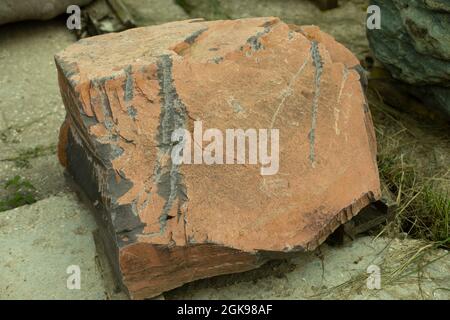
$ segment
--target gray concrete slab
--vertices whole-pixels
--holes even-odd
[[[101,271],[96,261],[96,249],[92,233],[96,228],[95,221],[86,208],[80,204],[74,195],[68,194],[62,194],[42,200],[32,205],[23,206],[15,209],[0,213],[0,299],[106,299],[105,289]],[[67,289],[67,279],[72,275],[67,273],[68,266],[80,266],[80,289]]]
[[[32,182],[39,191],[38,198],[43,198],[61,191],[65,186],[60,167],[56,158],[56,150],[59,128],[65,116],[65,111],[59,91],[56,68],[54,62],[54,54],[63,49],[77,39],[66,27],[64,18],[43,22],[27,22],[8,24],[0,27],[0,63],[1,67],[0,78],[0,182],[19,174]]]

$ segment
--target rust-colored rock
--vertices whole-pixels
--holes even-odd
[[[376,146],[372,122],[363,91],[364,76],[356,58],[344,47],[316,27],[289,26],[275,18],[253,18],[244,20],[207,22],[196,20],[177,22],[83,39],[56,56],[61,91],[68,116],[61,134],[60,159],[94,205],[106,249],[119,280],[132,298],[152,297],[190,281],[221,274],[245,271],[256,267],[272,256],[292,251],[313,250],[340,225],[349,220],[368,204],[381,197],[376,160]],[[203,131],[213,127],[225,133],[226,129],[279,129],[279,168],[273,175],[261,175],[261,164],[176,164],[170,156],[176,145],[170,140],[173,130],[185,128],[193,134],[196,121],[202,121]],[[209,142],[200,146],[205,150]]]

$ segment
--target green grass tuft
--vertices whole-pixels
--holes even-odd
[[[417,121],[402,113],[385,105],[369,91],[369,98],[374,119],[378,145],[378,165],[381,179],[388,188],[395,196],[397,204],[395,220],[390,225],[396,233],[404,233],[413,238],[427,240],[438,244],[443,247],[450,248],[449,220],[450,208],[449,186],[450,186],[448,162],[449,141],[446,133],[435,126],[428,124],[423,121]]]
[[[15,177],[6,181],[4,188],[6,192],[6,196],[0,202],[0,212],[16,208],[27,204],[31,204],[36,202],[36,188],[27,180],[19,176],[15,176]]]

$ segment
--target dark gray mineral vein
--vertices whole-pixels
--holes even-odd
[[[170,155],[173,147],[171,136],[173,131],[180,128],[185,128],[186,117],[186,109],[179,97],[173,84],[172,71],[172,58],[168,55],[162,55],[157,65],[158,69],[157,73],[161,90],[160,94],[162,99],[160,122],[158,137],[160,155]],[[175,201],[179,199],[179,206],[187,200],[186,193],[186,188],[183,181],[183,177],[179,171],[179,166],[170,161],[163,167],[158,160],[155,170],[155,175],[158,185],[158,193],[166,199],[160,218],[161,232],[163,232],[171,209]]]
[[[320,55],[318,44],[316,41],[312,41],[311,52],[313,63],[315,67],[315,76],[314,74],[315,88],[314,95],[312,105],[312,115],[311,130],[309,135],[310,145],[310,160],[313,165],[315,161],[315,139],[316,133],[317,117],[318,105],[320,94],[320,83],[323,70],[323,64],[322,59]]]

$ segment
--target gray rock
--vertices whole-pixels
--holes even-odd
[[[412,6],[417,1],[411,1],[410,7],[405,7],[401,2],[406,4],[410,1],[398,0],[372,0],[373,4],[380,6],[382,15],[381,30],[368,30],[368,36],[371,48],[378,59],[388,67],[393,76],[408,83],[417,85],[438,84],[446,84],[450,87],[450,35],[448,31],[450,27],[450,15],[446,13],[435,12]]]
[[[450,94],[450,0],[372,0],[371,4],[378,5],[381,9],[381,29],[368,30],[367,34],[371,48],[376,58],[384,64],[394,77],[407,83],[413,85],[412,90],[424,93],[420,98],[431,107],[437,109],[450,117],[450,100],[447,98]]]
[[[450,13],[438,10],[430,9],[431,7],[423,5],[425,1],[415,0],[416,1],[394,0],[395,4],[400,11],[401,20],[413,42],[414,47],[418,53],[439,59],[450,60]],[[447,1],[449,7],[450,9],[450,1]]]
[[[29,0],[25,1],[9,0],[2,0],[0,7],[0,25],[16,21],[31,20],[46,20],[54,18],[58,15],[66,12],[68,6],[75,5],[83,6],[91,2],[93,0]]]

